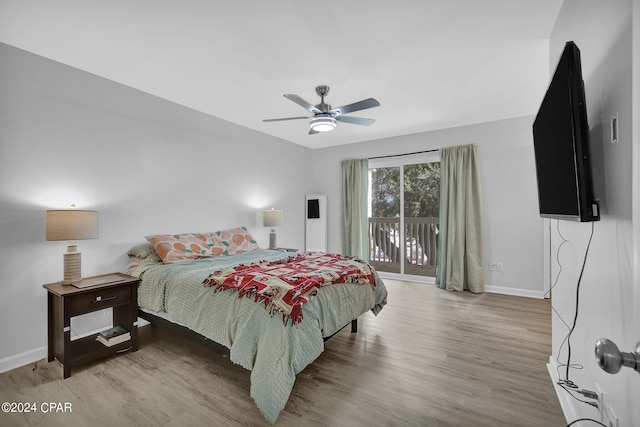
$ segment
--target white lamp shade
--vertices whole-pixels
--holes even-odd
[[[283,224],[283,210],[276,210],[273,209],[269,210],[265,210],[263,213],[263,226],[268,227],[274,227],[279,226]]]
[[[98,238],[99,231],[98,218],[98,212],[94,211],[69,209],[70,210],[48,210],[46,213],[46,240],[50,241],[67,240],[81,240]]]

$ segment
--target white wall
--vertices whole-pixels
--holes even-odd
[[[607,403],[612,406],[619,418],[621,426],[639,425],[638,397],[640,393],[640,379],[634,370],[626,368],[616,375],[607,374],[597,366],[594,356],[594,345],[601,336],[611,339],[624,351],[631,351],[640,339],[635,313],[640,307],[638,300],[638,276],[633,273],[638,261],[632,254],[639,242],[634,242],[633,213],[634,198],[637,207],[638,190],[633,189],[633,175],[638,173],[638,161],[633,165],[632,120],[639,121],[638,113],[632,114],[632,92],[633,58],[639,54],[638,46],[632,47],[632,2],[628,0],[615,0],[604,2],[596,0],[565,0],[550,41],[550,62],[554,69],[566,41],[574,40],[581,51],[583,74],[585,84],[596,197],[600,197],[601,221],[594,224],[595,231],[580,289],[580,302],[577,326],[571,338],[571,363],[581,364],[585,369],[570,371],[569,378],[583,388],[594,390],[596,383],[603,389]],[[571,326],[575,311],[576,287],[591,229],[591,224],[560,222],[560,233],[568,241],[559,252],[562,269],[557,286],[553,289],[553,303],[562,318]],[[551,365],[557,365],[556,356],[564,364],[567,358],[567,346],[562,344],[569,330],[555,315],[553,321],[553,359]],[[598,419],[597,411],[558,392],[569,418],[588,416]],[[614,145],[610,143],[609,128],[610,118],[618,112],[620,142]],[[554,221],[550,237],[554,255],[561,243]],[[555,277],[560,267],[554,262],[551,270]],[[565,377],[565,370],[561,369],[561,377]],[[635,26],[639,24],[636,11]]]
[[[302,248],[304,243],[304,197],[309,191],[306,171],[311,150],[253,131],[0,43],[0,220],[0,343],[0,372],[46,355],[46,293],[41,284],[62,280],[62,257],[67,242],[45,242],[45,209],[66,208],[73,202],[82,208],[99,210],[100,219],[100,239],[79,241],[85,276],[125,270],[127,260],[126,251],[149,234],[209,231],[244,225],[254,233],[262,247],[268,247],[268,229],[263,228],[259,214],[262,208],[284,209],[284,225],[278,228],[278,245]],[[73,334],[78,335],[97,327],[93,323],[107,320],[104,314],[84,324],[72,324]]]
[[[527,296],[542,297],[544,293],[543,281],[542,222],[538,214],[537,193],[533,152],[532,125],[533,117],[518,118],[405,136],[333,147],[314,151],[314,190],[328,195],[329,215],[329,252],[340,252],[340,199],[341,195],[340,178],[340,161],[349,158],[364,158],[421,151],[459,145],[478,144],[484,203],[484,213],[486,261],[504,261],[504,273],[486,271],[486,290]]]

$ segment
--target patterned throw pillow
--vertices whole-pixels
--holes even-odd
[[[245,227],[239,227],[237,228],[207,233],[208,242],[211,246],[211,252],[215,255],[232,255],[252,250],[259,249],[259,245],[253,238]]]
[[[205,257],[213,256],[212,247],[213,245],[209,242],[206,234],[198,233],[184,233],[186,234],[160,235],[147,236],[146,239],[152,244],[164,263],[172,263],[185,260],[199,259]]]

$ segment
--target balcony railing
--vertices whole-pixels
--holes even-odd
[[[370,251],[369,262],[379,271],[400,273],[403,252],[400,248],[404,248],[404,274],[435,277],[437,256],[438,218],[419,217],[415,218],[404,218],[404,243],[401,245],[400,218],[392,218],[370,217],[369,222]]]

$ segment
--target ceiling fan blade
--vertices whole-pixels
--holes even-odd
[[[378,101],[372,98],[371,98],[350,104],[330,110],[330,113],[344,114],[361,110],[376,107],[380,105]]]
[[[337,116],[336,119],[342,122],[353,124],[368,126],[372,125],[375,121],[375,119],[364,118],[347,116]]]
[[[309,134],[310,135],[316,134],[321,133],[313,129],[310,129]]]
[[[263,119],[263,122],[267,122],[284,121],[300,119],[309,119],[309,117],[307,116],[299,116],[297,117],[280,118],[270,119]]]
[[[293,94],[285,94],[284,97],[296,103],[304,108],[310,112],[315,114],[319,113],[323,112],[317,108],[297,95]]]

